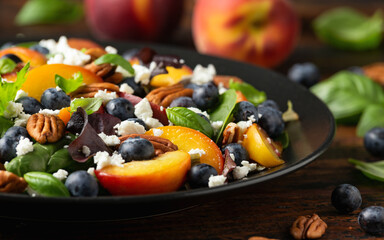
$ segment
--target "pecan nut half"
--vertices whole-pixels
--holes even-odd
[[[56,142],[64,136],[65,132],[65,124],[59,117],[52,115],[47,115],[39,113],[34,114],[28,119],[26,128],[30,136],[34,139],[41,144],[43,144],[47,142],[51,143]]]
[[[154,147],[155,151],[155,156],[161,155],[162,154],[166,152],[174,151],[178,150],[178,147],[170,141],[167,139],[155,136],[148,135],[142,134],[128,134],[130,135],[126,135],[119,137],[120,142],[122,142],[128,139],[129,138],[133,138],[137,137],[144,138],[150,141]]]
[[[0,170],[0,192],[9,193],[20,193],[24,192],[28,185],[24,178],[20,177],[13,173],[4,170]]]
[[[185,96],[186,97],[192,97],[193,91],[193,90],[188,88],[184,88],[184,85],[180,83],[165,87],[161,87],[153,90],[147,94],[146,98],[151,102],[164,107],[168,107],[172,102],[174,99]]]
[[[321,238],[322,236],[325,232],[327,228],[327,224],[316,214],[312,214],[314,215],[300,216],[298,217],[293,224],[290,230],[292,236],[296,239],[314,239]]]
[[[94,97],[99,90],[103,91],[106,90],[106,92],[110,93],[111,92],[119,92],[119,87],[115,84],[107,82],[103,82],[99,83],[93,83],[84,85],[79,87],[78,89],[71,93],[70,94],[71,99],[84,97],[85,98],[90,98]]]

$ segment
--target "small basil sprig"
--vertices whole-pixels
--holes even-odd
[[[134,75],[135,72],[130,63],[121,56],[117,54],[105,54],[94,61],[94,64],[98,65],[106,63],[110,63],[113,64],[118,65],[127,71],[132,75]]]
[[[356,168],[360,170],[364,175],[371,179],[380,181],[384,182],[384,161],[371,162],[371,163],[364,162],[356,159],[350,158],[349,161],[350,163],[354,164]]]
[[[60,88],[66,93],[68,94],[74,91],[82,85],[83,81],[83,77],[81,73],[82,72],[76,72],[72,77],[67,79],[57,74],[55,76],[55,81],[56,85]]]
[[[175,107],[171,108],[166,108],[166,113],[168,118],[174,125],[188,127],[197,130],[201,132],[210,138],[212,137],[214,133],[213,130],[212,126],[204,119],[199,115],[193,111],[183,107]]]
[[[79,99],[75,99],[70,103],[71,112],[75,112],[78,108],[79,107],[83,108],[86,112],[89,115],[99,110],[103,102],[104,101],[100,98],[77,98]]]
[[[68,190],[64,184],[58,179],[51,174],[50,173],[42,172],[29,172],[23,175],[23,176],[25,180],[28,184],[29,189],[30,188],[39,195],[41,196],[52,197],[69,197],[70,195],[69,191]]]
[[[253,87],[251,84],[243,82],[238,82],[230,81],[229,85],[230,89],[238,90],[239,91],[243,93],[243,94],[247,99],[250,102],[256,106],[265,101],[266,99],[266,93],[262,91],[260,91]]]
[[[17,64],[12,60],[8,58],[3,58],[1,59],[0,60],[0,74],[5,74],[13,71],[15,68]]]

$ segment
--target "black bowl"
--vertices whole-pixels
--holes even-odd
[[[275,72],[252,65],[199,54],[191,50],[159,45],[149,45],[160,54],[174,54],[182,57],[187,65],[193,68],[198,64],[205,66],[213,63],[219,75],[234,75],[251,84],[258,89],[266,92],[269,99],[274,99],[284,110],[288,100],[292,101],[294,109],[300,116],[300,121],[288,122],[286,129],[290,138],[290,145],[283,153],[282,158],[286,161],[283,165],[254,174],[244,180],[213,188],[204,188],[160,194],[137,196],[106,196],[90,198],[80,198],[34,197],[18,194],[0,194],[0,201],[2,208],[0,216],[7,218],[31,220],[56,221],[101,221],[138,218],[173,212],[201,204],[211,200],[219,199],[232,194],[247,190],[261,182],[270,180],[289,173],[298,169],[313,161],[329,147],[334,136],[335,126],[333,116],[325,104],[304,87],[290,81],[285,77]],[[108,43],[121,51],[142,47],[147,45],[132,43]]]

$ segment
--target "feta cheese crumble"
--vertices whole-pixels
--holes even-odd
[[[85,156],[86,157],[90,156],[91,152],[90,148],[88,146],[84,145],[82,147],[82,152]]]
[[[101,98],[103,102],[104,105],[109,102],[109,101],[113,99],[118,98],[117,94],[115,93],[117,92],[107,92],[107,90],[105,89],[103,90],[98,90],[98,91],[94,96],[94,98]]]
[[[115,135],[106,135],[105,133],[101,132],[101,133],[97,135],[104,141],[107,146],[115,146],[119,144],[120,144],[120,142],[119,138]]]
[[[91,167],[87,169],[87,173],[95,177],[96,176],[94,170],[95,172],[95,168],[93,167]]]
[[[202,149],[195,148],[197,149],[191,149],[188,153],[192,156],[190,157],[197,155],[198,155],[199,158],[203,155],[207,153]]]
[[[61,181],[67,178],[68,176],[68,172],[66,170],[60,169],[58,171],[52,174],[55,177]]]
[[[133,69],[134,69],[135,73],[134,79],[136,83],[140,83],[144,85],[148,85],[150,81],[151,72],[150,69],[144,66],[136,64],[132,65]]]
[[[96,170],[99,170],[107,166],[112,165],[122,167],[124,162],[125,162],[121,155],[116,152],[115,151],[111,157],[108,152],[102,151],[104,152],[97,152],[95,156],[94,157],[94,163],[97,164]]]
[[[119,89],[121,93],[122,92],[129,94],[133,94],[134,92],[134,91],[127,83],[123,83],[120,87]]]
[[[191,80],[191,82],[196,84],[199,85],[212,81],[214,76],[216,75],[216,70],[213,64],[208,64],[208,66],[206,68],[199,64],[194,68]]]
[[[17,126],[26,127],[28,120],[31,115],[29,114],[27,114],[23,112],[21,112],[14,120],[14,126]]]
[[[50,115],[55,115],[55,116],[59,115],[60,111],[60,110],[43,109],[42,109],[38,112],[41,114]]]
[[[223,125],[223,121],[213,121],[215,122],[211,122],[211,125],[215,131],[216,131],[220,130]]]
[[[153,129],[153,132],[154,136],[160,137],[163,133],[163,130],[159,129]]]
[[[117,54],[118,53],[117,49],[111,46],[106,46],[105,49],[106,52],[110,54]]]
[[[20,88],[17,92],[14,100],[16,101],[18,99],[22,97],[27,97],[28,95],[26,92],[21,89]]]
[[[163,125],[158,119],[152,118],[153,114],[153,112],[150,104],[148,100],[149,99],[143,98],[139,103],[134,106],[135,110],[134,111],[135,116],[144,121],[149,128],[153,128],[162,127]]]
[[[226,177],[222,175],[218,175],[214,176],[212,174],[209,178],[208,187],[214,187],[224,185],[226,182],[227,177]]]
[[[34,150],[33,146],[33,142],[28,138],[21,137],[16,147],[16,154],[17,156],[21,156],[33,151]]]
[[[5,110],[4,111],[3,116],[8,119],[14,118],[19,116],[23,111],[23,107],[21,103],[17,103],[12,101],[10,101],[7,106]]]
[[[140,124],[133,121],[126,120],[114,126],[114,129],[116,129],[117,134],[120,136],[131,134],[144,134],[146,131],[143,125]]]
[[[249,172],[254,171],[257,169],[257,164],[255,163],[250,163],[247,161],[243,161],[241,162],[242,166],[236,166],[232,173],[233,173],[234,180],[235,179],[242,179],[246,177],[249,173]]]

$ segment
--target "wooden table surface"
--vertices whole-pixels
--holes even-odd
[[[361,209],[372,205],[384,205],[384,184],[365,177],[348,162],[348,158],[373,159],[363,147],[362,140],[355,135],[355,126],[338,126],[333,142],[327,151],[312,163],[294,172],[270,181],[259,184],[243,193],[223,199],[213,201],[179,212],[141,219],[91,223],[40,223],[17,220],[0,220],[0,239],[247,239],[252,236],[260,236],[281,239],[292,239],[289,233],[290,226],[298,216],[316,213],[327,223],[328,228],[322,239],[373,239],[376,238],[362,231],[357,222],[357,216]],[[384,49],[360,53],[345,52],[332,49],[319,42],[308,27],[311,17],[330,6],[351,3],[370,13],[380,5],[380,0],[372,1],[371,5],[363,3],[367,1],[318,1],[294,0],[303,20],[303,33],[298,46],[288,59],[274,70],[284,74],[293,63],[309,61],[314,62],[320,69],[322,76],[325,77],[350,66],[359,66],[383,60]],[[73,27],[63,26],[61,32],[45,26],[13,29],[1,20],[0,27],[0,40],[11,39],[19,31],[26,33],[27,37],[48,36],[58,36],[63,33],[68,36],[91,36],[83,23]],[[351,214],[339,214],[331,204],[331,192],[336,186],[343,183],[353,184],[360,190],[363,200],[363,207]],[[185,36],[171,40],[176,45],[192,48],[193,46],[188,30],[183,29]],[[15,10],[23,1],[0,1],[0,10]],[[188,20],[184,20],[184,24],[188,24]],[[190,7],[193,1],[189,1]]]

